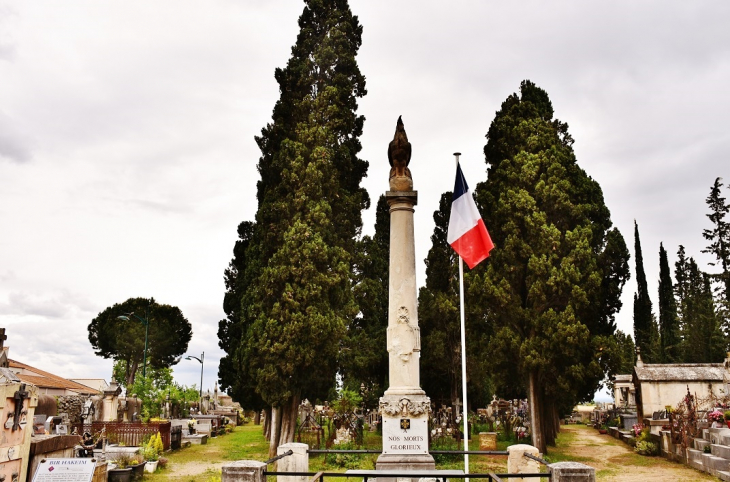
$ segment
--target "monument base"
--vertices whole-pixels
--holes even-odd
[[[432,473],[435,471],[435,462],[433,458],[430,454],[381,454],[376,461],[376,470],[388,473],[403,473],[413,471],[422,471]],[[377,476],[377,482],[417,482],[424,476],[414,473],[414,477],[410,478],[406,476],[392,477],[387,477]]]
[[[406,389],[389,389],[380,400],[380,411],[382,415],[383,453],[377,458],[376,469],[383,472],[400,473],[414,471],[435,471],[435,462],[433,458],[428,452],[428,413],[430,409],[430,400],[419,387],[410,387]],[[404,476],[395,478],[385,477],[378,477],[378,482],[393,482],[410,481],[417,482],[420,477],[409,478]]]

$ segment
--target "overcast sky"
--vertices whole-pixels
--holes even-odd
[[[65,377],[111,377],[111,361],[95,357],[87,337],[87,323],[106,307],[133,297],[153,297],[159,302],[179,306],[194,328],[188,354],[206,354],[204,389],[217,380],[217,322],[222,318],[223,272],[231,258],[238,222],[255,217],[258,149],[253,138],[269,120],[278,95],[273,69],[285,66],[298,32],[297,20],[305,4],[295,0],[122,1],[0,0],[0,327],[7,328],[10,357]],[[387,147],[401,114],[414,151],[410,167],[419,199],[415,214],[418,281],[422,286],[433,221],[441,193],[453,188],[455,151],[460,151],[463,171],[471,187],[487,178],[483,150],[488,127],[503,100],[528,78],[548,92],[557,117],[569,124],[579,165],[600,183],[615,225],[621,230],[633,255],[633,220],[638,221],[650,293],[656,306],[659,242],[663,242],[673,266],[680,243],[708,270],[702,229],[710,227],[705,200],[716,177],[730,181],[730,27],[730,3],[723,1],[519,1],[349,0],[364,29],[363,44],[357,59],[369,90],[358,111],[366,117],[361,157],[371,163],[364,184],[374,202],[388,187]],[[633,279],[625,287],[618,328],[632,333]],[[178,382],[199,385],[200,364],[184,360],[173,368]],[[366,234],[373,232],[374,210],[364,214]]]

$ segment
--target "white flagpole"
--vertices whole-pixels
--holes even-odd
[[[465,306],[464,299],[463,266],[463,259],[459,255],[459,281],[460,303],[461,341],[462,380],[462,386],[463,410],[462,415],[463,421],[464,447],[464,451],[468,452],[469,448],[468,443],[468,438],[467,395],[466,357],[465,324]],[[465,474],[469,475],[469,455],[464,453],[464,468]],[[458,167],[460,153],[454,153]],[[471,195],[469,192],[467,195]]]

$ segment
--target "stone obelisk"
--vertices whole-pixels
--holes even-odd
[[[391,166],[389,185],[390,189],[385,195],[390,208],[390,251],[387,347],[389,354],[389,387],[380,400],[380,411],[382,416],[383,450],[376,463],[376,469],[389,471],[410,470],[435,470],[434,458],[428,453],[428,416],[431,401],[420,387],[420,332],[418,326],[414,231],[414,207],[417,202],[417,192],[413,190],[412,176],[408,166],[412,152],[402,121],[399,117],[394,138],[389,144],[388,155]]]

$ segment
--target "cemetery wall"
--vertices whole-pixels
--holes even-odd
[[[61,396],[57,397],[58,409],[58,414],[65,413],[68,415],[70,424],[74,425],[82,422],[81,415],[83,407],[86,397],[74,395],[70,395],[66,396]]]

